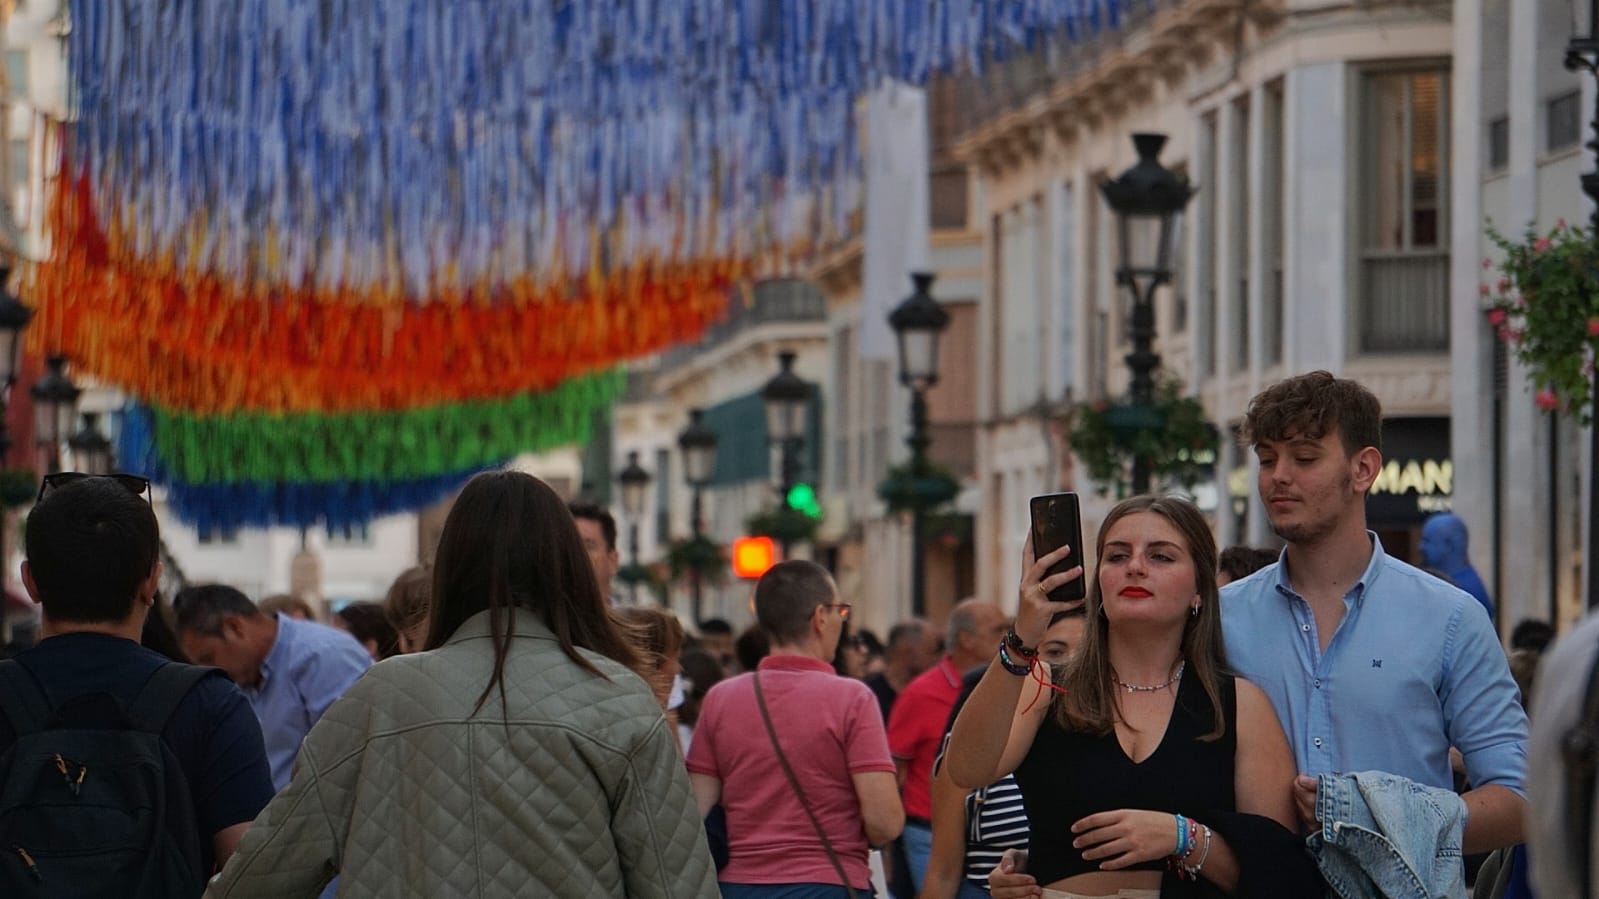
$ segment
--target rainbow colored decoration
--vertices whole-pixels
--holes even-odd
[[[68,354],[75,366],[135,396],[121,432],[121,465],[161,479],[179,515],[202,526],[346,524],[435,500],[469,475],[521,452],[586,439],[589,422],[620,394],[616,364],[695,337],[721,314],[734,284],[797,263],[846,227],[861,184],[857,100],[887,77],[918,84],[932,74],[1029,47],[1054,52],[1156,0],[510,0],[233,0],[229,2],[71,0],[68,60],[73,119],[51,133],[61,163],[49,195],[49,256],[28,273],[23,295],[36,309],[29,347]]]

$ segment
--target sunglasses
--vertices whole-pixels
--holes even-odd
[[[92,478],[107,478],[112,479],[135,495],[150,501],[150,482],[148,478],[126,473],[115,473],[100,475],[81,472],[59,472],[45,475],[42,479],[36,502],[41,500],[52,491],[73,483]]]
[[[826,603],[824,606],[831,609],[838,609],[840,613],[840,619],[847,620],[850,616],[852,605],[849,603],[838,602],[836,603]]]

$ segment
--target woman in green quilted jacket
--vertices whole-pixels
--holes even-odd
[[[218,897],[313,897],[337,874],[341,896],[714,897],[715,873],[678,749],[650,687],[634,673],[637,656],[612,621],[566,505],[547,485],[523,472],[480,473],[465,486],[447,520],[438,549],[425,651],[381,661],[331,706],[303,743],[291,784],[266,807],[206,895]]]

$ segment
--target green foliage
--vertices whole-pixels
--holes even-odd
[[[38,495],[39,483],[38,477],[33,471],[25,469],[2,469],[0,473],[0,507],[7,509],[15,509],[32,503]]]
[[[746,533],[755,536],[767,536],[778,542],[798,543],[812,540],[821,522],[800,509],[785,504],[753,515],[746,520]]]
[[[1210,476],[1219,442],[1218,431],[1207,419],[1201,402],[1183,393],[1181,381],[1167,375],[1157,380],[1152,404],[1147,408],[1103,402],[1077,404],[1073,412],[1070,438],[1073,452],[1085,465],[1101,496],[1114,491],[1117,497],[1125,497],[1131,489],[1131,466],[1139,456],[1148,459],[1152,481],[1180,484],[1186,489]]]
[[[672,580],[677,581],[697,572],[703,581],[719,582],[725,575],[728,563],[722,546],[704,536],[676,539],[668,546],[666,559]]]
[[[961,483],[951,472],[935,464],[924,460],[919,467],[912,461],[890,468],[886,478],[879,484],[878,495],[885,503],[890,513],[929,511],[955,499],[961,489]]]
[[[1592,229],[1569,226],[1563,220],[1544,237],[1529,228],[1520,242],[1513,242],[1490,227],[1487,233],[1505,256],[1498,266],[1501,275],[1496,284],[1482,283],[1480,293],[1488,301],[1487,316],[1499,339],[1507,343],[1519,361],[1528,367],[1538,391],[1534,399],[1540,408],[1564,413],[1587,425],[1591,421],[1595,354],[1599,349],[1599,250]],[[1484,259],[1484,270],[1493,269],[1493,261]]]

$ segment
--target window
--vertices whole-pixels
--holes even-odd
[[[26,93],[27,85],[26,76],[27,65],[26,50],[14,49],[6,51],[5,58],[6,66],[7,94],[12,97],[18,97]]]
[[[1264,94],[1264,159],[1263,246],[1265,279],[1262,308],[1263,364],[1269,366],[1281,363],[1283,354],[1283,327],[1285,292],[1284,238],[1286,185],[1284,162],[1284,123],[1282,86],[1279,82],[1268,87]]]
[[[24,186],[29,183],[30,169],[29,162],[30,158],[29,147],[29,141],[24,138],[10,140],[10,155],[11,175],[13,186]]]
[[[1232,322],[1233,348],[1231,369],[1236,371],[1248,370],[1251,320],[1249,313],[1249,268],[1251,259],[1250,232],[1251,228],[1249,194],[1249,136],[1252,111],[1247,95],[1236,102],[1232,133],[1227,136],[1232,146],[1230,181],[1235,187],[1231,221],[1233,269],[1236,285],[1231,300],[1235,311]]]
[[[1370,72],[1364,80],[1361,140],[1362,261],[1357,348],[1364,352],[1440,351],[1448,348],[1448,104],[1448,76],[1441,70]]]
[[[1549,100],[1546,105],[1546,151],[1552,153],[1580,144],[1581,138],[1580,92],[1574,91]]]
[[[1488,123],[1488,144],[1487,148],[1488,170],[1494,172],[1502,171],[1508,167],[1509,159],[1509,147],[1510,125],[1508,116],[1501,116]]]
[[[670,542],[670,529],[671,491],[673,481],[671,463],[671,449],[662,446],[655,451],[654,473],[655,497],[655,543],[663,547]]]
[[[1214,374],[1214,363],[1217,309],[1215,283],[1218,209],[1217,194],[1213,187],[1217,183],[1217,118],[1213,112],[1203,117],[1200,124],[1201,188],[1196,196],[1199,251],[1197,259],[1200,309],[1198,317],[1195,350],[1199,365],[1200,376],[1204,378]],[[1210,190],[1203,189],[1205,185],[1213,186]]]

